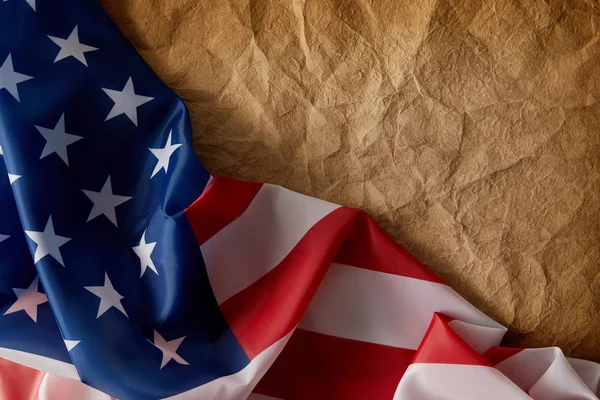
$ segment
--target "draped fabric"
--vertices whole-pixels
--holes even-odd
[[[0,3],[0,139],[5,177],[0,183],[0,278],[0,394],[7,399],[292,399],[478,399],[482,398],[597,399],[600,368],[595,363],[565,358],[559,349],[513,349],[498,347],[506,329],[472,306],[389,237],[366,213],[302,195],[278,186],[212,177],[196,159],[191,144],[191,130],[185,105],[152,72],[121,35],[99,5],[92,0],[14,0]]]

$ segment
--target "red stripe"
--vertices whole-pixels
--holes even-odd
[[[347,208],[339,208],[315,224],[289,253],[282,262],[256,282],[223,303],[221,309],[230,327],[247,355],[252,359],[297,326],[332,261],[361,268],[440,283],[438,278],[387,235],[366,213]],[[340,338],[306,331],[297,330],[259,386],[259,393],[287,399],[354,398],[392,398],[401,377],[415,351]],[[202,196],[185,211],[200,245],[204,243],[220,230],[240,216],[248,207],[260,189],[260,184],[239,182],[217,177]]]
[[[326,399],[365,400],[391,399],[415,351],[340,338],[297,329],[286,346],[273,365],[255,388],[255,392],[265,395],[288,399]]]
[[[262,186],[262,184],[245,182],[215,176],[213,180],[197,200],[185,210],[186,215],[199,244],[202,245],[219,231],[239,217],[248,207]]]
[[[297,325],[330,264],[333,259],[355,266],[435,282],[442,282],[411,256],[380,229],[367,214],[354,209],[342,207],[325,217],[311,228],[280,264],[255,283],[234,296],[221,305],[221,309],[232,330],[247,354],[251,359],[285,335]],[[389,260],[398,258],[398,262]]]
[[[519,353],[525,349],[519,348],[513,348],[496,346],[491,348],[482,355],[490,364],[494,366],[507,359]]]
[[[329,266],[336,250],[344,239],[358,210],[348,208],[339,208],[322,219],[311,228],[279,265],[270,271],[258,281],[221,304],[221,309],[229,325],[245,352],[251,359],[291,331],[299,322]]]
[[[33,400],[38,399],[38,395],[39,387],[46,373],[17,364],[0,358],[0,397],[4,399],[14,399]]]
[[[435,313],[431,323],[411,363],[457,364],[466,365],[470,365],[491,366],[483,357],[478,354],[461,338],[447,324],[451,319],[444,315]]]
[[[362,212],[342,246],[339,250],[334,260],[335,262],[371,270],[440,283],[444,283],[438,277],[403,248],[378,226],[368,214]]]

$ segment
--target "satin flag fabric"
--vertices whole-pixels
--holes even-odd
[[[473,307],[384,233],[366,213],[298,194],[277,186],[211,177],[193,155],[189,118],[183,102],[156,77],[94,0],[11,0],[0,3],[0,139],[3,160],[0,187],[0,396],[7,399],[366,399],[477,399],[482,398],[597,399],[598,364],[565,358],[558,349],[506,349],[498,346],[506,329]]]

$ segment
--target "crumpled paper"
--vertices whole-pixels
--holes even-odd
[[[511,329],[504,345],[531,347],[558,345],[569,355],[600,361],[600,104],[600,10],[592,1],[442,0],[406,1],[332,0],[101,0],[109,14],[157,74],[186,101],[192,119],[195,149],[202,163],[214,174],[246,180],[271,182],[322,199],[367,210],[393,237],[477,307]]]

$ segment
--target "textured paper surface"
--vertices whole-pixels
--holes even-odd
[[[185,100],[192,117],[196,154],[212,173],[246,180],[271,182],[333,202],[365,209],[398,241],[476,306],[511,329],[504,344],[511,346],[558,346],[573,356],[600,360],[600,104],[600,34],[600,9],[590,1],[493,1],[243,0],[101,0],[109,14],[158,75]]]

